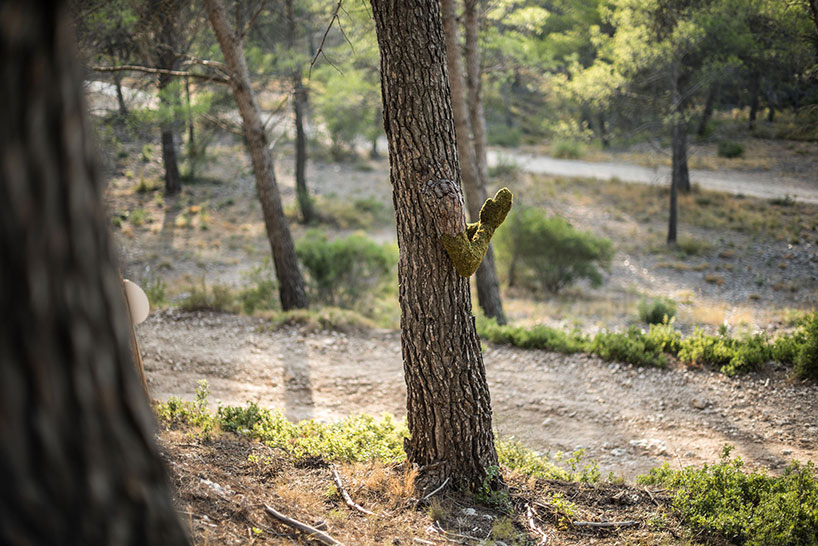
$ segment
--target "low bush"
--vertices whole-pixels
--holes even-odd
[[[478,335],[494,343],[515,345],[522,348],[547,350],[569,354],[585,351],[587,346],[587,338],[578,331],[566,332],[542,325],[535,325],[529,328],[521,326],[505,325],[498,325],[496,320],[481,316],[476,319]]]
[[[584,145],[580,142],[573,140],[557,140],[552,143],[551,152],[554,157],[564,159],[580,159],[585,153]]]
[[[678,354],[679,359],[684,362],[704,364],[714,366],[727,375],[734,375],[755,370],[772,358],[772,349],[765,335],[758,334],[741,338],[733,338],[728,336],[725,327],[721,327],[718,335],[714,336],[706,334],[699,328],[695,329],[693,334],[682,340]]]
[[[668,298],[657,298],[649,300],[644,299],[639,302],[638,307],[639,316],[642,321],[651,324],[661,324],[670,322],[676,315],[676,305],[674,301]]]
[[[381,245],[361,234],[355,234],[331,241],[322,233],[312,229],[296,245],[296,253],[310,276],[308,286],[311,299],[328,305],[351,308],[374,296],[392,278],[391,274],[397,261],[396,253],[391,245]]]
[[[576,229],[566,220],[559,216],[548,217],[540,209],[528,208],[516,213],[498,233],[498,244],[503,247],[503,252],[510,257],[509,283],[514,284],[518,280],[535,285],[548,292],[555,293],[580,279],[586,279],[594,286],[599,286],[603,279],[601,270],[608,270],[614,253],[611,241]]]
[[[717,146],[717,153],[719,157],[730,158],[735,158],[742,157],[744,153],[744,146],[738,143],[731,141],[720,141]]]
[[[179,302],[179,308],[186,311],[212,311],[237,312],[236,295],[230,287],[218,284],[210,286],[207,285],[203,276],[199,284],[191,284],[186,296]]]
[[[256,311],[273,310],[278,308],[278,289],[277,282],[272,267],[270,258],[266,258],[263,262],[244,273],[245,281],[245,285],[239,292],[237,296],[244,312],[248,314],[252,314]]]
[[[660,346],[647,336],[645,332],[632,325],[626,332],[601,332],[596,335],[590,345],[590,352],[597,355],[607,361],[618,361],[643,366],[650,366],[663,367],[667,365],[667,357],[663,352]]]
[[[796,461],[790,464],[781,476],[768,476],[762,472],[745,473],[743,461],[738,457],[730,459],[731,447],[725,446],[720,463],[699,468],[690,467],[673,471],[668,464],[651,470],[650,474],[639,478],[640,483],[665,487],[672,491],[674,508],[681,514],[683,523],[701,540],[701,535],[721,538],[750,546],[772,545],[787,546],[818,544],[818,481],[813,463],[802,465]]]
[[[818,381],[818,312],[814,312],[810,318],[806,320],[803,330],[803,342],[800,347],[794,362],[795,364],[795,372],[798,377],[810,378]]]

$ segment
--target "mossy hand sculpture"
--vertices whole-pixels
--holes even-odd
[[[490,241],[496,229],[502,224],[511,208],[513,197],[511,192],[506,188],[501,188],[494,197],[487,199],[480,211],[479,222],[468,224],[465,231],[455,236],[443,234],[441,240],[455,267],[458,274],[464,277],[468,277],[475,273],[487,253]]]

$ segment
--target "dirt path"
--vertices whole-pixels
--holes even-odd
[[[772,370],[734,380],[708,371],[677,369],[645,369],[606,363],[585,355],[572,356],[488,345],[484,354],[492,396],[496,429],[501,437],[515,436],[534,449],[551,453],[585,447],[590,458],[597,460],[604,475],[611,472],[628,480],[667,460],[674,466],[714,462],[723,444],[731,442],[750,465],[779,469],[791,459],[818,460],[818,386],[788,382],[784,371]],[[281,410],[291,419],[333,420],[360,413],[405,415],[405,391],[398,332],[347,334],[332,332],[306,333],[297,329],[266,331],[264,320],[232,315],[165,311],[151,316],[138,330],[152,395],[160,401],[175,395],[191,399],[200,378],[209,380],[212,403],[242,404],[249,400]]]
[[[579,160],[561,159],[510,150],[491,150],[488,157],[489,164],[493,166],[503,162],[516,163],[521,170],[531,173],[610,180],[616,178],[622,181],[653,185],[667,185],[670,175],[670,168],[665,166],[649,167],[618,161],[595,162]],[[794,200],[809,203],[818,203],[818,173],[797,177],[780,175],[768,172],[754,172],[723,170],[716,171],[690,170],[691,183],[698,184],[705,189],[768,199],[788,196]]]

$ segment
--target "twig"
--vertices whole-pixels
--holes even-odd
[[[327,57],[323,50],[324,44],[329,32],[330,31],[335,20],[339,19],[338,14],[342,4],[343,0],[339,0],[333,11],[332,16],[327,28],[324,33],[320,44],[310,64],[310,67],[308,73],[308,78],[311,78],[311,71],[319,56],[319,55],[323,55],[326,60],[340,72],[342,73],[339,68],[333,64]]]
[[[447,537],[452,537],[464,539],[473,540],[479,542],[484,541],[481,538],[465,534],[456,533],[442,528],[436,522],[431,526],[431,529],[442,534]]]
[[[535,516],[535,512],[530,504],[526,504],[526,510],[527,522],[532,532],[536,535],[541,537],[540,541],[538,542],[538,546],[545,546],[548,542],[549,537],[546,532],[537,525]]]
[[[239,38],[243,40],[246,35],[252,27],[256,19],[259,15],[263,9],[266,3],[266,0],[262,0],[258,8],[242,31]]]
[[[414,537],[413,542],[419,543],[420,544],[431,545],[435,545],[435,543],[431,541],[426,540],[416,537]]]
[[[184,71],[163,69],[159,68],[137,65],[120,65],[118,66],[91,66],[90,69],[99,72],[110,72],[135,71],[152,74],[159,74],[182,77],[191,77],[226,84],[230,82],[229,78],[225,76],[210,75]]]
[[[631,520],[624,521],[602,522],[574,521],[571,523],[576,527],[605,528],[610,528],[629,527],[638,525],[638,522]]]
[[[325,533],[306,524],[290,518],[282,514],[266,504],[264,504],[264,511],[286,525],[297,529],[309,535],[318,541],[329,546],[343,546],[343,544]]]
[[[369,515],[374,515],[372,512],[355,503],[349,494],[344,487],[341,480],[336,468],[333,464],[331,467],[334,481],[347,505],[356,510],[362,513]]]
[[[655,503],[657,507],[661,507],[661,505],[655,498],[650,490],[646,487],[644,489],[645,491],[648,495],[651,500]]]
[[[428,499],[440,491],[447,485],[450,480],[450,477],[447,477],[441,485],[433,491],[425,496],[418,500],[418,504]]]

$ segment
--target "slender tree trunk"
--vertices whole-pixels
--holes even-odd
[[[292,239],[283,210],[274,171],[272,154],[269,148],[268,140],[261,121],[260,110],[251,86],[241,38],[229,25],[224,7],[220,0],[205,0],[208,15],[224,56],[226,66],[230,72],[232,90],[243,121],[245,137],[256,180],[257,190],[262,209],[279,285],[282,309],[306,308],[307,302],[303,281],[299,269]]]
[[[759,97],[760,93],[759,76],[754,73],[750,86],[751,99],[750,102],[750,109],[748,127],[750,130],[754,130],[756,125],[757,114],[759,107]]]
[[[775,92],[776,91],[772,90],[765,94],[767,99],[768,107],[768,113],[767,120],[770,124],[774,122],[775,114],[775,109],[776,101]]]
[[[121,82],[121,76],[118,72],[114,72],[114,77],[115,89],[117,97],[119,112],[120,116],[127,116],[128,112],[127,106],[124,99]]]
[[[674,149],[673,164],[670,189],[669,214],[669,220],[667,240],[667,244],[672,246],[677,244],[678,205],[678,187],[679,177],[677,172],[676,151],[676,147],[674,144]],[[678,134],[680,129],[678,124],[673,124],[673,139],[674,143],[679,139]]]
[[[679,70],[678,63],[673,64],[671,79],[671,90],[674,112],[674,117],[672,135],[672,177],[678,191],[686,193],[691,191],[689,176],[688,165],[687,122],[685,117],[679,82]]]
[[[457,136],[457,147],[469,216],[472,221],[478,221],[480,209],[487,198],[487,169],[485,163],[485,142],[478,143],[478,137],[485,139],[482,121],[477,119],[482,113],[479,98],[479,86],[467,96],[467,87],[474,87],[474,81],[470,86],[465,84],[461,51],[458,36],[455,0],[440,0],[440,4],[447,52],[447,60],[454,118]],[[493,253],[491,247],[476,273],[476,281],[478,301],[486,316],[494,318],[502,325],[506,322],[503,311]],[[476,77],[479,85],[479,61],[476,50],[477,43],[471,43],[469,53],[473,58],[467,57],[467,62],[477,62]],[[481,126],[481,134],[471,139],[473,119]],[[481,173],[481,159],[478,155],[478,148],[482,156],[483,169]]]
[[[101,199],[101,187],[88,142],[89,126],[84,110],[80,70],[73,41],[73,22],[67,6],[10,0],[0,5],[0,21],[14,21],[14,25],[0,24],[0,54],[4,75],[0,85],[0,265],[0,337],[0,544],[187,545],[188,541],[171,499],[171,491],[154,438],[154,425],[130,351],[129,326]]]
[[[195,128],[194,123],[190,89],[190,80],[189,76],[185,76],[184,80],[186,97],[188,134],[188,160],[190,164],[191,174],[193,171],[193,164],[195,160]]]
[[[817,33],[818,33],[818,0],[804,0],[807,4]]]
[[[295,144],[295,173],[297,198],[301,214],[302,223],[309,224],[313,222],[315,216],[312,201],[309,194],[306,179],[306,167],[307,161],[306,138],[304,130],[304,114],[307,98],[306,90],[303,85],[300,65],[294,67],[292,75],[293,91],[293,106],[296,135]],[[295,57],[295,39],[296,31],[293,4],[293,0],[286,0],[286,11],[288,22],[288,44],[291,54]]]
[[[707,126],[712,116],[718,92],[718,84],[714,83],[710,86],[700,121],[697,130],[697,134],[700,136],[704,136],[707,131]]]
[[[177,114],[179,100],[177,87],[169,88],[172,81],[172,76],[163,74],[158,76],[158,86],[161,105],[171,113],[161,121],[160,127],[163,163],[165,170],[165,194],[174,195],[181,191],[181,178],[179,174],[176,144]],[[178,38],[175,33],[174,21],[176,17],[175,7],[171,6],[161,20],[161,29],[160,34],[162,43],[157,45],[157,56],[159,68],[176,71],[178,62],[175,45]]]
[[[411,439],[405,443],[408,460],[421,466],[419,485],[436,485],[449,476],[457,487],[475,489],[481,484],[489,467],[498,464],[491,423],[490,398],[472,312],[468,280],[458,275],[440,240],[441,235],[463,232],[466,224],[456,146],[456,139],[446,67],[445,47],[437,0],[371,0],[380,51],[385,130],[387,135],[400,251],[399,272],[403,361],[407,386],[407,411]]]

